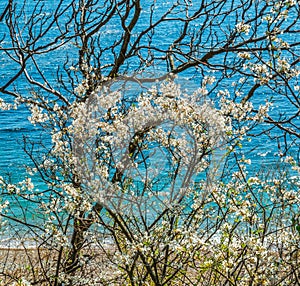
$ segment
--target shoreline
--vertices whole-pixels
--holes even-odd
[[[12,238],[8,238],[6,239],[0,240],[0,250],[17,250],[34,249],[38,249],[39,245],[36,241],[28,239],[24,240],[20,240]]]

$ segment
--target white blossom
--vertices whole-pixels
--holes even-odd
[[[238,22],[240,23],[236,24],[235,28],[236,26],[236,31],[239,33],[245,33],[247,35],[249,34],[251,27],[251,25],[250,24],[246,24],[242,21],[243,22]]]
[[[42,111],[44,110],[36,105],[31,105],[30,108],[31,116],[28,118],[31,123],[35,125],[37,123],[42,123],[48,121],[49,119],[48,115],[44,112]]]

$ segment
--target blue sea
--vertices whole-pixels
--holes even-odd
[[[19,106],[18,110],[0,111],[0,175],[7,178],[11,178],[12,182],[22,180],[27,176],[25,166],[32,163],[24,151],[24,137],[28,138],[32,141],[38,143],[40,139],[48,141],[50,137],[39,128],[30,124],[28,120],[29,112],[25,106]],[[262,124],[251,131],[251,141],[246,140],[242,142],[245,152],[252,162],[250,171],[255,172],[266,166],[273,166],[280,161],[280,153],[285,152],[299,159],[299,137],[284,136],[282,131],[277,128],[270,129],[267,134],[256,136],[270,127],[266,124]],[[72,57],[76,60],[77,51],[73,43],[69,42],[55,52],[39,56],[38,61],[45,77],[55,84],[56,71],[61,68],[67,56],[72,62]],[[295,113],[296,107],[291,104],[286,97],[266,87],[261,87],[258,92],[253,98],[253,102],[256,107],[265,103],[265,99],[271,99],[275,102],[271,108],[270,114],[276,118],[288,116]],[[171,42],[178,37],[178,33],[182,28],[183,23],[174,21],[163,23],[153,36],[154,43],[161,49],[168,47]],[[19,66],[6,56],[5,52],[0,50],[0,86],[4,85],[9,79],[17,73]],[[203,77],[201,73],[191,69],[186,71],[179,75],[178,80],[181,84],[183,89],[191,90],[198,88]],[[109,22],[104,31],[101,40],[106,45],[113,43],[120,33],[120,24],[116,17],[116,22]],[[217,79],[224,77],[220,84],[221,89],[227,88],[230,92],[233,88],[233,83],[238,81],[239,76],[225,77],[223,71],[217,71],[213,74]],[[134,31],[134,36],[138,35],[139,31],[147,26],[147,22],[143,23],[143,17],[148,20],[152,1],[146,1],[142,2],[142,19]],[[31,92],[29,84],[24,77],[20,77],[12,88],[16,88],[21,94],[26,96]],[[159,17],[176,1],[154,1],[156,6],[154,19]],[[60,1],[42,1],[44,14],[50,14],[55,8],[55,3]],[[230,26],[230,21],[235,21],[234,16],[230,16],[226,21],[218,25],[214,23],[213,28],[217,34],[224,27]],[[48,33],[38,45],[45,44],[59,33],[58,28]],[[126,65],[126,73],[130,74],[131,70],[136,69],[137,65],[134,56]],[[152,71],[159,75],[165,71],[165,67],[162,63],[158,62]],[[2,20],[0,24],[0,39],[9,31]],[[114,56],[107,50],[103,56],[103,61],[110,62]],[[6,47],[12,46],[6,34],[0,45]],[[35,0],[28,0],[26,8],[30,13]],[[204,15],[195,25],[200,27],[206,23]],[[0,1],[0,12],[4,11],[7,1]],[[300,117],[294,119],[295,129],[300,127]],[[252,86],[248,84],[243,87],[242,92],[247,93]],[[34,67],[32,64],[27,67],[34,77],[35,76]],[[5,101],[12,102],[8,95],[0,94]],[[295,41],[295,34],[286,40],[291,43]],[[193,1],[194,10],[201,1]],[[37,179],[37,186],[42,188],[43,184]],[[212,97],[216,98],[217,90],[212,92]],[[233,60],[230,56],[227,60],[229,65]],[[203,42],[209,34],[204,33]],[[184,13],[178,10],[178,17]],[[67,5],[70,1],[66,0],[63,5]],[[216,58],[217,63],[221,56]],[[68,16],[66,13],[66,21]]]

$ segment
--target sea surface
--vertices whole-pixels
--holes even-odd
[[[25,106],[21,106],[16,110],[0,111],[0,176],[11,178],[12,182],[22,180],[27,176],[25,166],[32,163],[24,151],[24,138],[29,137],[33,142],[38,142],[41,137],[41,130],[37,127],[31,125],[28,119],[29,113]],[[285,143],[291,144],[293,139],[288,137],[277,140],[274,137],[282,135],[281,131],[275,128],[269,132],[270,136],[262,135],[258,137],[253,137],[251,142],[246,140],[243,142],[245,153],[249,153],[249,156],[252,162],[251,168],[252,172],[260,170],[264,166],[271,166],[280,161],[280,155],[277,147]],[[45,77],[55,80],[56,71],[61,67],[66,55],[76,57],[77,53],[72,44],[67,44],[54,56],[50,55],[38,57],[41,64]],[[154,39],[159,47],[167,47],[178,35],[178,27],[174,25],[169,24],[158,30]],[[0,50],[0,85],[5,84],[9,78],[15,74],[18,70],[18,66],[6,57],[5,53]],[[179,76],[179,82],[182,77],[182,88],[192,89],[199,87],[199,82],[201,79],[201,75],[188,71]],[[285,97],[278,97],[275,101],[271,111],[274,115],[279,113],[291,114],[295,112]],[[109,45],[120,32],[118,22],[108,24],[105,36],[105,41]],[[271,89],[260,89],[260,96],[254,98],[255,107],[265,103],[265,99],[272,97]],[[27,82],[21,78],[17,81],[15,86],[22,95],[31,93]],[[173,1],[156,1],[158,16],[162,14]],[[237,79],[237,77],[225,79],[222,88],[225,86],[230,90]],[[44,11],[52,11],[56,1],[42,1],[44,5]],[[144,1],[144,17],[148,17],[150,12],[149,7],[151,1]],[[263,124],[252,131],[255,134],[259,134],[268,127]],[[7,29],[2,21],[0,24],[0,38],[2,38],[3,33],[7,33]],[[48,34],[43,40],[46,42],[59,31],[55,30]],[[297,157],[298,147],[292,147],[288,151]],[[4,10],[7,1],[1,1],[0,6],[0,13]],[[4,46],[10,46],[7,37],[2,44]],[[37,178],[37,186],[41,188],[43,187],[42,183]],[[108,54],[106,58],[108,63],[112,58],[112,55]],[[161,72],[162,66],[157,65],[157,73]],[[4,99],[9,102],[12,100],[4,94]],[[136,67],[133,61],[131,66],[132,70]],[[296,124],[300,127],[300,121],[298,117]],[[137,29],[143,27],[142,21]],[[36,3],[32,0],[30,0],[26,3]],[[195,6],[200,1],[193,1]],[[246,86],[245,94],[250,86]],[[215,74],[218,80],[218,73]],[[229,23],[222,23],[226,25]]]

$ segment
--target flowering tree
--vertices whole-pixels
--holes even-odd
[[[279,283],[296,283],[298,278],[299,206],[297,173],[299,169],[296,154],[299,135],[299,84],[297,28],[299,23],[299,3],[291,1],[184,1],[174,3],[131,1],[60,1],[53,7],[41,1],[9,1],[0,17],[3,30],[0,47],[6,64],[12,70],[0,78],[1,109],[19,108],[25,105],[30,110],[29,122],[39,127],[44,136],[39,143],[24,137],[24,148],[32,163],[28,165],[29,175],[20,182],[12,182],[4,177],[0,179],[3,200],[12,205],[0,207],[3,219],[22,225],[26,242],[32,236],[38,245],[39,267],[35,266],[28,251],[30,282],[51,285],[197,285],[203,283],[241,285],[270,285],[276,276]],[[289,181],[287,172],[267,178],[247,174],[246,165],[250,163],[240,147],[245,140],[264,140],[275,139],[284,165],[292,167],[294,182]],[[38,189],[33,182],[39,178],[44,184]],[[28,215],[33,208],[35,213],[33,220]],[[287,108],[278,108],[277,104],[285,104]]]

